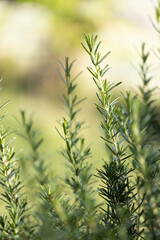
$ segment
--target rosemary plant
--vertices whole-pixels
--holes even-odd
[[[58,198],[58,194],[56,190],[56,186],[54,186],[54,191],[51,190],[51,183],[48,176],[48,169],[45,163],[45,158],[42,157],[45,155],[40,152],[40,147],[43,141],[43,139],[39,137],[40,132],[35,129],[33,119],[31,115],[27,120],[25,111],[21,111],[21,121],[20,123],[23,127],[25,131],[25,134],[17,133],[26,140],[27,140],[31,148],[31,152],[29,155],[31,161],[36,171],[36,177],[38,185],[38,190],[36,192],[35,198],[38,192],[38,198],[41,197],[41,202],[39,201],[36,209],[34,214],[35,216],[35,222],[37,222],[36,227],[36,239],[57,239],[57,236],[62,235],[64,236],[63,231],[64,231],[62,225],[60,217],[56,211],[57,197],[59,202],[61,198]]]
[[[120,84],[120,82],[116,84],[110,84],[108,80],[105,77],[105,75],[109,69],[108,63],[105,67],[101,67],[101,64],[104,60],[109,54],[109,52],[102,57],[99,51],[100,41],[97,45],[97,35],[92,34],[91,36],[84,34],[85,42],[86,40],[87,47],[82,43],[83,47],[89,55],[94,68],[89,67],[87,68],[91,74],[94,81],[97,87],[98,91],[97,96],[100,104],[95,104],[98,110],[102,116],[104,120],[101,122],[101,126],[104,132],[105,136],[101,137],[105,142],[106,147],[107,147],[111,154],[109,161],[105,161],[102,169],[98,171],[98,176],[102,182],[101,188],[100,186],[99,191],[100,196],[104,199],[106,203],[106,207],[102,208],[104,212],[103,220],[105,224],[109,224],[111,226],[114,233],[114,239],[121,239],[121,233],[122,227],[124,232],[124,237],[127,237],[132,240],[137,233],[136,228],[136,218],[134,203],[135,205],[135,195],[134,190],[135,188],[131,182],[130,178],[130,174],[133,170],[126,162],[127,159],[130,158],[130,154],[128,154],[128,145],[125,144],[123,138],[122,133],[119,128],[117,123],[117,119],[121,113],[120,108],[118,105],[118,98],[112,101],[112,95],[111,91]]]
[[[153,78],[150,74],[149,72],[150,70],[150,66],[148,62],[149,60],[150,52],[146,50],[146,44],[142,42],[141,53],[141,59],[139,75],[142,81],[142,86],[139,86],[140,92],[140,100],[142,105],[141,110],[141,119],[143,119],[143,121],[141,121],[141,125],[145,125],[140,127],[142,128],[147,127],[146,131],[148,132],[148,136],[147,137],[146,142],[149,141],[150,143],[154,141],[159,140],[160,134],[160,125],[158,121],[159,114],[158,113],[157,108],[155,105],[155,100],[153,97],[154,92],[155,94],[156,88],[157,87],[152,88],[151,89],[149,85]]]
[[[72,69],[74,61],[70,63],[67,57],[64,64],[60,61],[62,69],[59,73],[66,87],[66,94],[62,95],[61,100],[65,107],[65,117],[58,121],[62,130],[56,129],[65,144],[61,152],[67,163],[67,172],[63,186],[63,191],[60,191],[60,187],[54,180],[49,178],[46,160],[40,149],[43,139],[39,136],[39,132],[35,130],[32,117],[28,118],[25,112],[21,111],[21,121],[25,134],[18,133],[30,143],[31,151],[28,157],[36,171],[36,177],[37,181],[35,194],[38,210],[34,212],[26,207],[28,203],[24,195],[23,185],[20,176],[21,169],[17,166],[18,158],[12,146],[14,138],[10,138],[9,128],[5,130],[2,121],[6,114],[0,116],[0,175],[1,199],[6,209],[5,214],[0,214],[0,240],[23,240],[27,239],[52,240],[160,240],[160,173],[159,132],[160,128],[158,110],[155,106],[153,95],[155,88],[150,88],[151,81],[149,59],[150,51],[147,51],[145,42],[141,48],[141,61],[139,67],[139,73],[142,83],[136,96],[130,92],[122,93],[123,101],[121,95],[114,99],[112,91],[122,83],[112,84],[107,80],[106,75],[109,69],[109,65],[103,65],[109,52],[102,56],[99,50],[101,41],[97,43],[97,34],[88,35],[84,34],[85,44],[81,44],[90,57],[92,67],[87,67],[97,88],[97,99],[96,108],[102,117],[101,126],[104,134],[101,138],[105,144],[108,154],[103,160],[103,166],[97,170],[97,175],[93,176],[93,166],[88,160],[91,155],[90,147],[86,146],[86,141],[81,130],[85,123],[79,120],[79,104],[85,99],[79,100],[76,91],[76,80],[79,75],[72,79]],[[160,12],[160,0],[156,0],[158,4],[155,8],[157,25],[153,25],[159,34]],[[100,182],[98,192],[102,201],[101,205],[96,204],[97,187],[92,184],[95,176]],[[0,106],[1,110],[8,102]]]
[[[60,60],[60,63],[64,72],[64,77],[60,70],[59,73],[66,86],[67,92],[61,99],[65,107],[66,112],[67,116],[59,121],[62,127],[63,131],[63,136],[56,127],[59,134],[66,143],[66,147],[60,152],[65,158],[68,162],[68,166],[71,172],[66,179],[66,183],[70,186],[73,191],[75,198],[75,217],[74,215],[75,220],[72,226],[71,235],[74,240],[78,233],[76,232],[78,228],[79,234],[81,231],[81,237],[88,239],[87,236],[92,235],[92,231],[94,231],[94,217],[95,209],[94,199],[90,197],[92,196],[93,189],[91,185],[91,176],[92,178],[91,169],[91,164],[87,163],[87,159],[90,155],[90,148],[85,146],[85,138],[80,136],[80,130],[83,126],[84,122],[77,120],[77,113],[81,110],[76,107],[85,99],[79,100],[76,94],[74,93],[77,85],[75,81],[79,75],[72,79],[71,76],[71,71],[74,61],[70,63],[68,58],[65,59],[65,66]],[[73,232],[75,227],[75,233]]]
[[[154,104],[153,97],[153,93],[155,88],[149,90],[148,86],[152,78],[148,76],[149,66],[148,62],[149,52],[145,50],[145,45],[143,42],[142,46],[141,55],[142,62],[140,66],[140,75],[143,83],[143,87],[140,87],[141,96],[140,100],[137,98],[135,98],[131,105],[132,115],[132,121],[131,128],[132,134],[132,139],[130,147],[134,157],[133,162],[133,166],[135,167],[137,175],[137,184],[139,195],[143,200],[142,203],[141,208],[143,212],[142,216],[144,221],[142,224],[145,230],[143,235],[148,239],[160,239],[159,223],[160,215],[159,206],[160,200],[159,191],[160,191],[159,187],[160,155],[156,142],[159,137],[159,125],[157,119],[157,110]]]
[[[27,120],[25,111],[21,111],[21,121],[20,123],[24,129],[25,134],[19,133],[18,134],[22,137],[28,142],[30,146],[32,151],[31,152],[29,155],[30,159],[32,160],[33,166],[35,169],[37,173],[37,180],[40,185],[43,185],[48,183],[48,177],[46,172],[47,166],[45,165],[45,161],[42,156],[44,155],[39,150],[40,147],[43,141],[43,138],[39,138],[39,136],[40,132],[34,128],[33,123],[33,119],[31,115]]]
[[[33,228],[29,220],[29,216],[27,212],[27,200],[23,197],[23,193],[22,189],[23,187],[22,183],[20,179],[20,169],[16,166],[18,159],[15,152],[13,147],[11,147],[12,141],[13,143],[14,138],[9,138],[10,133],[8,127],[5,131],[3,125],[1,122],[0,131],[0,175],[1,195],[1,199],[4,203],[6,208],[7,214],[0,214],[0,235],[1,239],[34,239]],[[1,106],[1,110],[5,106],[8,102]],[[5,116],[4,114],[1,118],[1,121]]]

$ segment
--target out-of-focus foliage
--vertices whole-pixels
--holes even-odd
[[[96,0],[72,0],[68,1],[60,0],[59,1],[55,0],[39,0],[41,1],[35,0],[17,0],[15,1],[20,3],[27,2],[42,6],[49,10],[53,16],[54,36],[56,36],[56,45],[61,48],[59,50],[61,51],[69,47],[75,48],[79,42],[79,38],[83,35],[81,35],[84,31],[91,32],[96,30],[102,22],[101,16],[104,15],[104,8],[106,17],[111,13],[110,10],[113,5],[114,1],[104,0],[94,1]]]
[[[47,96],[53,95],[53,85],[58,85],[56,72],[57,60],[62,54],[71,56],[78,49],[80,40],[84,31],[89,32],[97,31],[105,19],[110,19],[113,14],[111,10],[113,5],[114,1],[104,0],[95,1],[73,0],[69,1],[43,0],[16,0],[12,1],[0,1],[0,22],[1,44],[0,49],[1,53],[0,60],[0,71],[10,88],[15,91],[23,91],[31,93],[46,94],[47,91]],[[11,71],[7,71],[8,67]],[[52,88],[52,94],[50,91]]]

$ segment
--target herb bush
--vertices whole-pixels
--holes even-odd
[[[59,121],[60,127],[56,127],[57,132],[64,141],[64,147],[61,151],[61,155],[66,159],[68,172],[64,179],[64,185],[65,191],[60,191],[54,180],[49,179],[49,169],[45,162],[45,156],[39,151],[43,140],[34,126],[32,117],[27,117],[25,112],[21,110],[21,123],[25,132],[18,134],[27,140],[30,146],[29,158],[35,170],[37,203],[33,210],[28,207],[27,193],[25,193],[20,168],[16,162],[21,160],[11,146],[14,139],[10,137],[10,129],[4,129],[2,121],[6,114],[1,116],[0,139],[0,170],[1,200],[5,205],[6,212],[0,215],[0,239],[63,239],[89,239],[128,240],[132,239],[139,240],[145,239],[152,240],[160,239],[160,158],[158,142],[160,137],[160,125],[158,121],[158,111],[154,103],[153,94],[156,88],[148,88],[151,81],[149,59],[150,53],[147,49],[146,44],[142,42],[140,58],[139,73],[142,83],[139,87],[139,91],[136,95],[128,91],[120,94],[117,98],[113,98],[113,89],[119,87],[120,83],[114,84],[109,82],[106,77],[109,67],[105,62],[109,52],[102,56],[99,50],[100,43],[96,34],[88,35],[84,34],[84,43],[81,44],[89,56],[92,67],[87,67],[97,88],[97,100],[96,107],[102,118],[101,126],[104,133],[101,138],[110,154],[104,157],[102,167],[93,175],[93,167],[89,159],[92,150],[86,144],[84,136],[81,132],[84,122],[78,120],[79,106],[84,99],[79,99],[75,92],[77,86],[76,80],[79,75],[72,79],[72,69],[74,62],[70,62],[68,57],[63,64],[60,60],[61,69],[59,73],[66,87],[66,94],[62,95],[61,100],[65,107],[66,115]],[[155,9],[158,23],[160,18],[160,3]],[[101,181],[97,189],[93,183],[99,179]],[[102,199],[101,204],[97,203],[97,194]],[[159,27],[153,24],[159,34]],[[7,102],[0,107],[6,106]]]

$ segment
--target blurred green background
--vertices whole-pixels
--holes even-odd
[[[41,130],[44,141],[42,149],[47,156],[47,161],[51,163],[51,167],[56,175],[63,176],[63,168],[62,167],[63,159],[58,152],[63,144],[55,129],[55,125],[58,126],[57,120],[63,116],[62,107],[58,99],[58,95],[61,95],[65,90],[62,82],[57,73],[58,63],[58,59],[64,60],[65,56],[69,56],[70,60],[77,59],[73,72],[73,76],[82,70],[83,72],[79,78],[78,93],[80,97],[87,97],[86,103],[82,103],[82,110],[79,117],[86,120],[86,126],[90,126],[84,130],[89,145],[90,143],[93,154],[92,161],[96,164],[95,168],[100,164],[105,150],[100,138],[101,131],[100,126],[100,117],[95,108],[94,103],[96,101],[95,92],[95,87],[89,74],[86,69],[90,62],[88,57],[82,48],[80,42],[83,41],[83,32],[89,33],[96,32],[102,41],[101,51],[106,52],[111,50],[111,54],[108,59],[111,69],[108,75],[108,79],[113,82],[123,81],[120,91],[125,88],[137,90],[137,86],[140,82],[138,75],[132,65],[138,66],[139,58],[135,48],[140,49],[141,42],[146,41],[149,48],[153,49],[158,46],[158,36],[151,23],[150,18],[155,20],[153,4],[151,0],[85,0],[0,0],[0,76],[3,77],[1,98],[3,102],[9,99],[13,99],[6,108],[9,113],[4,123],[14,129],[22,129],[13,116],[20,119],[19,109],[27,110],[28,115],[35,111],[35,126]],[[152,54],[151,59],[155,68],[152,73],[155,77],[155,85],[159,79],[158,65],[156,57]],[[23,149],[25,153],[29,150],[26,143],[17,137],[15,141],[15,145],[17,150]]]

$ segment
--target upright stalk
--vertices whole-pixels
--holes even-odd
[[[84,122],[77,120],[77,113],[81,110],[76,107],[85,99],[79,100],[75,92],[77,84],[73,82],[75,81],[79,74],[75,78],[71,79],[71,71],[74,61],[70,64],[67,57],[64,65],[61,61],[60,64],[64,72],[64,77],[60,70],[59,73],[61,78],[64,82],[66,87],[66,95],[63,95],[62,101],[65,106],[66,117],[59,121],[62,127],[63,133],[62,135],[56,127],[58,132],[62,138],[65,142],[66,146],[61,152],[61,153],[65,158],[67,160],[70,171],[69,175],[66,178],[66,182],[71,188],[74,194],[75,202],[75,213],[76,217],[75,226],[72,226],[71,233],[73,240],[76,235],[78,229],[81,229],[84,236],[92,236],[92,232],[94,231],[93,226],[95,212],[95,208],[94,199],[90,197],[92,196],[93,190],[91,186],[91,178],[92,176],[90,172],[91,168],[91,164],[88,163],[87,159],[90,155],[90,148],[85,146],[85,140],[80,134]]]
[[[133,240],[137,232],[136,231],[136,218],[134,204],[135,198],[134,187],[131,183],[130,178],[130,174],[133,170],[126,164],[126,160],[130,158],[130,155],[127,150],[128,146],[124,142],[123,137],[120,130],[118,126],[118,120],[122,115],[121,109],[118,105],[118,97],[112,101],[112,92],[113,88],[117,87],[121,82],[114,84],[110,84],[108,80],[105,77],[105,75],[109,69],[109,64],[105,65],[105,67],[101,67],[101,64],[104,60],[109,54],[109,52],[102,57],[98,51],[101,41],[96,46],[97,37],[93,33],[92,36],[84,34],[85,42],[86,40],[87,48],[82,42],[82,45],[86,51],[89,55],[94,68],[89,67],[87,68],[91,74],[94,81],[97,87],[98,91],[97,96],[100,104],[96,104],[97,109],[101,114],[104,120],[101,122],[101,126],[104,131],[105,136],[101,138],[105,141],[105,144],[109,150],[111,154],[110,160],[104,162],[103,169],[98,170],[98,176],[101,180],[103,185],[99,189],[100,196],[105,200],[106,204],[105,210],[103,207],[104,214],[104,218],[103,220],[106,225],[110,224],[114,232],[115,239],[120,239],[127,236]],[[120,236],[121,228],[124,228],[124,235]]]

